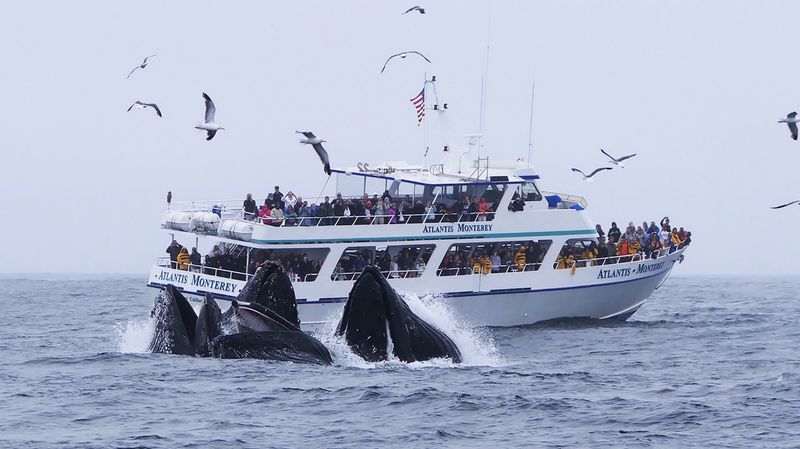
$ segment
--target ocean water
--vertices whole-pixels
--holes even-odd
[[[78,447],[230,447],[253,448],[337,447],[346,448],[385,447],[798,447],[800,443],[800,278],[671,278],[632,319],[624,323],[575,320],[514,328],[466,331],[444,311],[411,297],[411,302],[455,335],[467,362],[459,366],[440,361],[410,364],[393,361],[371,365],[356,358],[324,328],[317,335],[334,350],[335,366],[323,367],[251,360],[217,360],[142,353],[149,335],[148,315],[156,291],[144,286],[145,278],[131,277],[82,279],[16,279],[0,278],[0,302],[3,319],[0,330],[0,446],[12,448]]]

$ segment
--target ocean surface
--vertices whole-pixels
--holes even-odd
[[[148,313],[157,290],[145,287],[145,277],[15,279],[8,276],[0,280],[0,304],[3,308],[0,341],[0,446],[9,448],[92,447],[160,448],[205,447],[277,448],[314,447],[368,448],[375,447],[799,447],[800,439],[800,278],[672,278],[626,323],[577,320],[514,328],[467,331],[444,310],[425,310],[439,316],[436,324],[455,335],[467,362],[461,366],[438,361],[410,364],[391,362],[371,364],[358,360],[324,328],[316,333],[334,352],[335,366],[323,367],[251,360],[217,360],[142,353],[149,339]]]

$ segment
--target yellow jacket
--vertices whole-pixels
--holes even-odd
[[[515,255],[515,264],[519,270],[523,270],[526,264],[526,252],[525,254],[526,249],[525,246],[520,246],[520,248]]]
[[[180,251],[177,257],[178,266],[176,267],[180,270],[188,270],[188,266],[191,262],[190,256],[184,246]]]

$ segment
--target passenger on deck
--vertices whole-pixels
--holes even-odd
[[[649,227],[645,229],[645,233],[648,237],[649,236],[654,233],[656,233],[656,234],[661,230],[656,226],[654,221],[651,221]]]
[[[288,205],[284,214],[286,226],[296,226],[297,224],[298,214],[294,211],[294,207],[292,205]]]
[[[389,270],[389,278],[399,278],[400,276],[399,270],[400,270],[397,256],[394,256],[391,261],[390,263]]]
[[[639,226],[636,230],[635,234],[635,238],[638,243],[639,243],[640,247],[644,247],[646,244],[646,237],[645,232],[643,227]]]
[[[200,253],[198,252],[196,247],[193,247],[190,256],[190,262],[192,266],[190,268],[192,272],[202,272],[201,261],[202,258]]]
[[[303,202],[301,206],[300,205],[300,210],[298,214],[298,218],[299,218],[301,226],[311,226],[314,224],[311,216],[310,208],[307,203],[308,202]]]
[[[524,271],[527,262],[526,253],[526,247],[523,245],[521,245],[515,255],[515,264],[517,271]]]
[[[333,207],[328,196],[324,196],[324,201],[320,204],[319,209],[318,215],[320,218],[322,225],[331,225],[331,219],[330,217],[334,216]]]
[[[597,250],[598,250],[597,256],[596,265],[602,265],[607,263],[607,259],[609,256],[609,252],[608,247],[606,243],[605,237],[600,236],[598,240]]]
[[[621,263],[630,261],[629,253],[630,244],[628,240],[625,236],[621,236],[619,244],[617,248],[617,256],[619,256],[619,262]]]
[[[600,224],[597,224],[595,230],[596,228],[596,231],[601,238],[605,237],[605,233],[602,228]]]
[[[282,226],[285,216],[284,211],[280,208],[280,204],[279,204],[271,210],[271,217],[270,224],[274,226]]]
[[[245,220],[254,220],[257,212],[257,207],[256,203],[252,198],[252,194],[248,193],[243,203],[244,217]]]
[[[608,258],[604,264],[615,264],[618,260],[616,256],[617,252],[617,245],[609,239],[609,240],[606,244],[608,254]]]
[[[631,260],[637,260],[640,258],[639,253],[641,252],[642,246],[637,239],[633,239],[628,241],[628,251],[631,256]]]
[[[280,191],[279,186],[276,185],[274,188],[274,192],[272,193],[273,207],[277,207],[276,206],[277,203],[281,203],[283,200],[283,195]]]
[[[492,273],[493,265],[490,259],[482,252],[479,256],[474,259],[473,264],[473,274],[487,274]]]
[[[385,190],[381,197],[385,204],[388,201],[389,204],[391,204],[393,200],[392,196],[390,195],[389,190]]]
[[[608,234],[608,239],[610,243],[612,243],[616,244],[619,240],[621,236],[621,232],[619,228],[617,227],[616,222],[612,222],[611,227],[610,226],[607,236]]]
[[[652,233],[648,244],[646,250],[646,255],[649,257],[655,258],[658,256],[658,252],[662,249],[662,246],[658,234],[654,232]]]
[[[556,264],[556,269],[569,269],[575,267],[575,258],[572,251],[569,247],[565,246],[562,250],[557,259]]]
[[[462,222],[469,221],[469,210],[471,202],[469,195],[464,195],[462,202],[458,206],[458,212],[460,215],[457,221]]]
[[[191,260],[190,255],[185,247],[181,247],[179,252],[177,256],[177,262],[178,264],[177,269],[187,271]]]
[[[658,235],[662,246],[663,247],[665,248],[669,246],[670,242],[671,234],[670,229],[668,225],[665,226],[664,225]]]
[[[587,258],[587,266],[592,266],[596,265],[596,260],[599,256],[599,249],[595,241],[592,241],[589,246],[586,250],[585,255],[586,260]]]
[[[173,239],[168,247],[165,252],[169,254],[171,263],[170,262],[171,269],[177,269],[177,261],[178,255],[183,246],[177,243],[177,241]]]
[[[374,224],[384,224],[386,221],[387,210],[384,202],[382,198],[378,198],[374,207],[374,217],[375,215]]]
[[[630,224],[626,227],[625,236],[628,241],[634,240],[636,237],[635,233],[636,231],[635,227],[632,221],[628,223]]]
[[[489,212],[489,204],[483,195],[477,205],[478,221],[487,221],[487,217]]]
[[[337,193],[336,198],[332,203],[333,207],[333,215],[336,217],[342,217],[344,214],[345,201],[344,200],[341,193]]]
[[[682,248],[690,245],[691,241],[691,234],[693,234],[689,231],[686,231],[686,236],[682,241],[680,245],[680,248]]]
[[[262,223],[267,224],[269,223],[269,219],[271,215],[271,211],[269,203],[269,199],[265,199],[265,200],[264,204],[260,207],[258,214],[258,215],[261,219]]]
[[[502,264],[500,256],[498,255],[496,251],[493,251],[489,259],[492,264],[492,272],[495,273],[500,272],[501,264]]]
[[[397,219],[398,211],[395,203],[390,203],[390,205],[388,209],[387,210],[388,220],[388,224],[395,224],[399,221]]]
[[[425,221],[428,222],[432,222],[436,221],[436,208],[431,201],[428,201],[428,204],[425,211]]]

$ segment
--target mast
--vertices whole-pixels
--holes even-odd
[[[535,81],[532,81],[531,96],[530,114],[529,131],[528,152],[527,159],[527,164],[528,168],[531,168],[532,147],[532,137],[533,123],[534,101]]]

